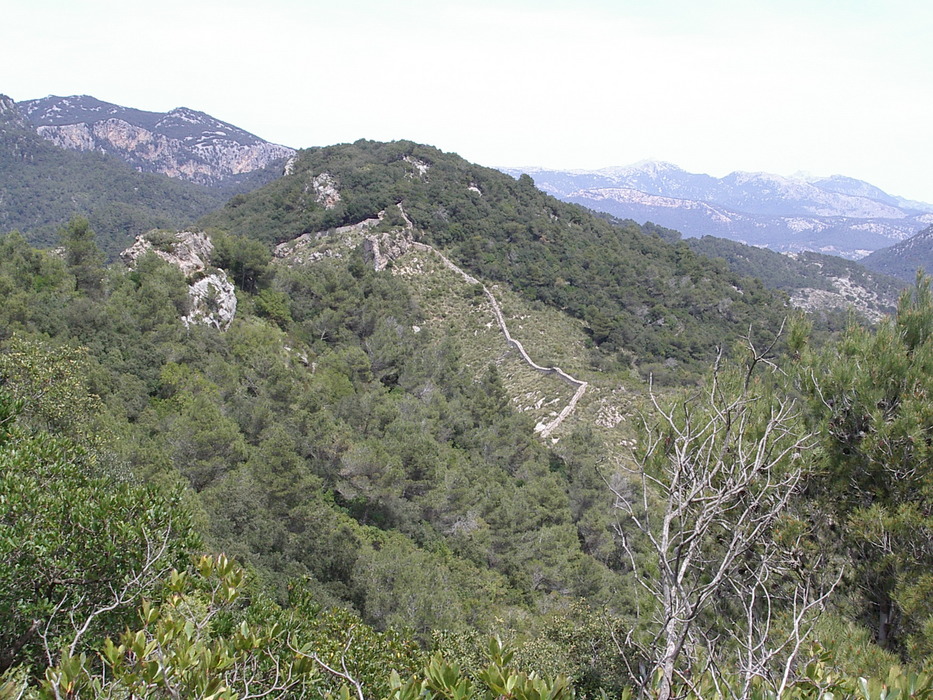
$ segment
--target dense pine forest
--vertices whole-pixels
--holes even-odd
[[[540,193],[527,176],[518,180],[413,142],[359,143],[303,151],[290,174],[255,192],[238,195],[198,224],[210,241],[207,267],[186,272],[165,257],[181,250],[183,235],[167,229],[146,233],[147,250],[127,263],[105,261],[120,234],[76,217],[60,228],[56,250],[40,249],[15,230],[0,239],[0,696],[7,697],[287,697],[560,699],[574,697],[929,697],[933,682],[924,672],[933,657],[931,459],[933,420],[933,292],[923,276],[903,295],[896,313],[873,328],[853,322],[838,328],[789,310],[784,297],[656,228],[603,218]],[[465,285],[426,294],[413,281],[406,240],[429,244],[533,312],[564,313],[585,350],[568,369],[626,393],[634,409],[625,421],[606,425],[577,418],[545,441],[511,392],[498,355],[477,363],[469,335],[451,334],[436,319],[441,304],[478,310],[483,290]],[[215,273],[236,283],[233,321],[201,323],[221,306],[212,290],[196,302],[191,289]],[[374,270],[368,235],[399,248],[386,269]],[[278,246],[302,237],[316,248],[301,260]]]

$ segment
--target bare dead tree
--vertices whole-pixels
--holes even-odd
[[[340,658],[341,671],[321,660],[317,653],[311,653],[310,658],[323,669],[333,676],[342,680],[346,683],[352,685],[358,700],[365,700],[362,683],[352,676],[347,667],[346,660],[346,656],[352,645],[353,641],[352,626]]]
[[[708,671],[716,684],[724,675],[715,671],[726,656],[744,681],[720,692],[747,697],[753,678],[761,677],[785,689],[815,612],[822,606],[832,585],[819,587],[808,574],[793,580],[793,557],[774,543],[773,534],[801,483],[805,453],[815,445],[813,435],[802,428],[793,399],[771,389],[776,369],[768,360],[768,349],[760,353],[749,343],[750,356],[744,366],[726,370],[720,357],[710,380],[700,391],[664,407],[652,389],[654,420],[645,423],[645,435],[632,467],[622,468],[629,475],[626,486],[610,485],[616,497],[616,506],[624,515],[616,528],[640,583],[655,602],[655,637],[641,648],[650,666],[643,680],[645,689],[656,679],[658,700],[670,700],[675,684],[692,685],[691,671]],[[729,599],[733,616],[725,627],[707,624],[723,601]],[[637,555],[634,537],[638,537],[648,551],[647,560]],[[781,639],[775,642],[774,620],[782,618]]]

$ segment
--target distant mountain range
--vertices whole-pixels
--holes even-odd
[[[785,177],[764,173],[734,172],[722,178],[690,173],[672,164],[652,161],[629,166],[592,171],[563,171],[538,168],[501,168],[514,177],[528,173],[540,189],[561,199],[624,218],[653,223],[682,232],[687,238],[711,235],[783,252],[815,251],[855,259],[908,238],[933,223],[933,205],[895,197],[866,182],[842,176],[823,178]]]
[[[154,172],[208,186],[229,186],[236,183],[264,184],[261,171],[277,164],[276,175],[280,174],[285,161],[295,153],[295,149],[270,143],[239,128],[198,111],[182,107],[164,113],[150,112],[107,103],[89,95],[64,97],[50,96],[18,103],[17,107],[40,136],[60,147],[80,151],[95,151],[117,156],[142,172]]]
[[[102,247],[112,256],[127,246],[136,235],[154,228],[176,228],[214,221],[201,218],[231,198],[277,180],[285,170],[293,169],[295,150],[270,143],[205,113],[183,108],[160,114],[120,106],[89,97],[51,97],[17,103],[0,95],[0,233],[19,228],[35,244],[55,245],[58,231],[74,214],[87,215]],[[890,224],[893,237],[907,238],[925,217],[933,221],[933,207],[895,198],[868,184],[840,176],[811,182],[763,175],[735,174],[723,179],[691,174],[666,163],[650,163],[584,174],[531,169],[540,189],[597,210],[624,200],[654,203],[645,216],[613,209],[616,216],[650,221],[683,231],[690,247],[704,256],[724,259],[735,274],[759,277],[768,288],[784,290],[798,307],[827,309],[853,307],[871,319],[892,309],[900,286],[881,275],[869,276],[857,265],[810,256],[797,259],[727,241],[722,229],[747,220],[761,237],[761,221],[778,220],[806,231],[805,222],[842,220],[833,251],[850,250],[837,242],[853,242],[851,230],[860,230],[863,237]],[[298,198],[324,195],[330,181],[321,174],[321,180],[301,184]],[[681,235],[655,225],[644,229],[674,243]],[[716,223],[721,228],[692,226],[693,219]],[[295,235],[307,230],[308,221],[294,221]],[[373,215],[362,199],[352,207]],[[777,250],[794,251],[805,245],[773,246]],[[662,218],[664,212],[681,216],[680,222]],[[891,239],[875,234],[874,242],[891,243]],[[714,228],[720,240],[704,235]],[[358,223],[348,210],[346,223]]]

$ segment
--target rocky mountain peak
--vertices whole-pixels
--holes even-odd
[[[119,106],[89,96],[49,97],[20,103],[22,110],[39,135],[60,147],[75,150],[95,150],[117,156],[144,172],[155,172],[205,185],[215,186],[265,168],[275,162],[287,159],[295,153],[294,149],[267,142],[248,132],[204,113],[185,107],[178,107],[166,113],[152,112]]]
[[[825,191],[846,195],[871,199],[893,206],[900,205],[898,198],[892,196],[875,186],[861,180],[841,175],[833,175],[828,177],[818,178],[813,178],[809,180],[815,186]]]
[[[205,117],[210,118],[205,113],[185,107],[177,107],[169,112],[167,116],[196,123],[202,123]]]
[[[606,168],[599,171],[608,175],[618,177],[622,176],[643,175],[651,177],[657,177],[673,173],[687,173],[683,169],[672,163],[664,161],[647,160],[643,160],[628,166]]]

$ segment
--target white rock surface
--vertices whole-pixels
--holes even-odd
[[[138,258],[150,251],[182,271],[189,283],[190,312],[181,319],[189,328],[192,324],[210,325],[223,330],[227,329],[235,316],[237,302],[234,286],[223,270],[208,267],[214,247],[207,234],[197,231],[183,231],[174,233],[159,231],[154,231],[138,236],[132,246],[121,253],[121,257],[127,265],[133,266]]]
[[[200,279],[189,286],[189,294],[191,305],[189,314],[181,318],[187,328],[193,325],[210,325],[222,330],[227,329],[235,317],[236,309],[236,298],[234,286],[227,277],[225,271],[219,270]]]

